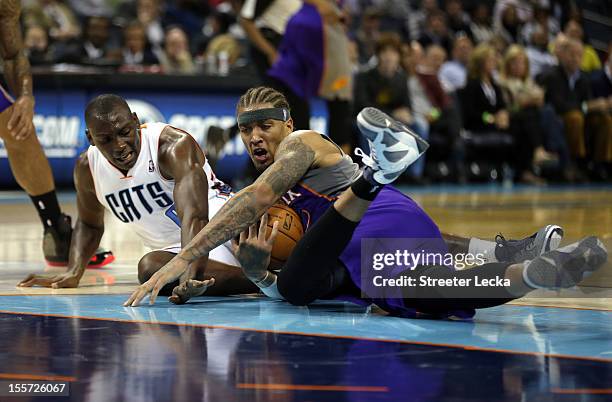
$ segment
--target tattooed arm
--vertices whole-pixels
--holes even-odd
[[[21,8],[20,0],[0,0],[0,55],[4,62],[4,76],[11,91],[16,98],[12,113],[8,123],[8,128],[16,139],[24,139],[34,132],[33,127],[34,100],[32,92],[32,80],[29,62],[23,51],[23,45],[20,28],[19,20]]]
[[[137,306],[148,293],[152,292],[150,303],[153,304],[158,293],[164,285],[178,278],[187,268],[191,262],[206,254],[216,247],[233,238],[255,223],[275,202],[301,179],[315,161],[316,153],[311,144],[310,138],[320,140],[319,135],[312,132],[290,134],[280,145],[276,153],[274,162],[259,177],[255,182],[238,193],[224,205],[210,221],[175,258],[138,288],[123,305]]]

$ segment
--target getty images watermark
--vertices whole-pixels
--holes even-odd
[[[375,238],[377,239],[362,239],[361,268],[361,288],[367,296],[375,298],[380,297],[409,297],[418,288],[420,295],[428,295],[427,291],[431,289],[431,297],[439,297],[437,291],[441,288],[461,287],[476,288],[494,288],[510,286],[510,280],[497,276],[484,278],[477,275],[469,277],[460,278],[449,275],[452,271],[472,268],[489,262],[489,256],[484,253],[471,253],[467,252],[451,253],[443,239],[413,238],[392,239]],[[459,297],[470,297],[467,295]]]

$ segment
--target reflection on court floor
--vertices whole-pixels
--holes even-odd
[[[106,268],[88,271],[79,289],[17,289],[14,285],[28,273],[45,270],[40,249],[41,232],[34,211],[17,192],[0,195],[0,381],[59,379],[70,383],[70,397],[60,400],[83,401],[184,401],[442,401],[446,400],[505,401],[603,401],[612,399],[612,269],[610,264],[587,281],[578,298],[577,291],[529,299],[513,304],[480,311],[473,321],[411,320],[385,316],[380,311],[333,301],[300,308],[256,296],[206,297],[176,307],[161,299],[154,307],[124,308],[121,304],[136,284],[136,263],[144,251],[134,236],[108,219],[103,245],[114,250],[117,262]],[[414,196],[446,232],[491,237],[501,231],[507,237],[525,236],[550,221],[565,226],[567,243],[588,234],[598,234],[611,250],[612,189],[533,191],[523,188],[508,193],[486,188],[473,191],[455,189],[418,193]],[[63,196],[65,209],[74,214],[74,195]],[[31,400],[59,400],[36,397]]]

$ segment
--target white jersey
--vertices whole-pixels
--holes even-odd
[[[168,124],[162,123],[148,123],[141,126],[140,135],[141,148],[135,164],[125,175],[109,162],[96,147],[90,146],[87,151],[89,165],[93,178],[97,197],[100,203],[120,221],[133,228],[148,249],[161,250],[178,253],[181,247],[181,231],[179,218],[176,212],[173,197],[175,181],[164,178],[159,169],[158,157],[159,139],[161,133]],[[208,206],[210,220],[232,195],[231,188],[216,178],[207,160],[203,166],[208,182]],[[209,252],[209,258],[231,265],[240,266],[231,252],[231,244],[229,242]]]

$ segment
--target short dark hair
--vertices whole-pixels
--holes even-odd
[[[379,53],[388,48],[392,48],[401,54],[401,44],[402,42],[400,37],[397,33],[391,32],[383,32],[379,37],[376,43],[375,49],[376,55],[381,54]]]
[[[87,105],[85,111],[85,119],[87,124],[94,119],[99,120],[103,119],[113,112],[117,110],[117,108],[125,108],[129,113],[130,111],[129,105],[123,98],[114,94],[102,94],[91,100]]]
[[[289,104],[285,96],[280,92],[272,88],[263,86],[249,88],[240,98],[237,105],[237,109],[250,107],[258,104],[271,103],[276,108],[283,108],[290,110]]]

